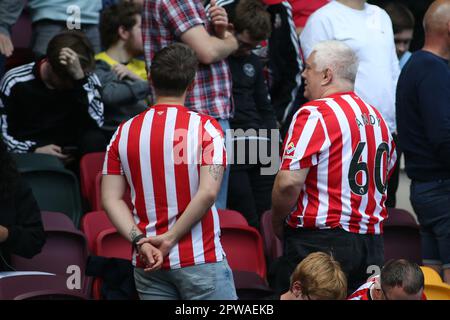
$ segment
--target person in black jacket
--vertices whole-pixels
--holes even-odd
[[[241,0],[236,9],[236,16],[234,21],[235,35],[239,44],[239,48],[228,60],[233,82],[233,97],[235,108],[234,118],[230,122],[230,127],[235,130],[234,139],[234,158],[231,166],[228,201],[228,208],[241,212],[247,219],[250,225],[259,227],[259,216],[272,205],[270,201],[274,176],[262,174],[263,165],[259,155],[259,150],[263,143],[270,150],[271,129],[277,129],[275,113],[272,107],[264,77],[262,64],[259,59],[252,51],[261,41],[269,37],[271,29],[270,17],[262,3],[258,0]],[[243,129],[242,135],[238,133],[237,129]],[[264,130],[268,131],[266,135],[260,133]]]
[[[15,254],[26,258],[30,258],[39,253],[44,244],[46,238],[43,227],[40,210],[30,188],[20,176],[15,167],[13,160],[7,152],[7,147],[0,138],[0,244],[0,271],[9,271],[13,270],[10,266],[10,255]]]

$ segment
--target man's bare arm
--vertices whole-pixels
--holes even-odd
[[[197,57],[202,64],[211,64],[224,59],[228,57],[230,54],[238,49],[238,44],[236,38],[231,33],[227,32],[223,40],[213,36],[209,35],[203,25],[198,25],[181,34],[181,40],[195,51]]]
[[[131,242],[135,238],[142,233],[137,227],[133,219],[131,211],[123,199],[126,187],[126,181],[124,177],[119,175],[104,175],[102,178],[102,183],[101,190],[103,206],[113,224],[117,229],[121,235]]]
[[[291,210],[295,205],[298,199],[301,189],[302,189],[308,173],[309,172],[309,168],[293,171],[283,170],[279,171],[276,177],[272,193],[272,222],[275,234],[281,239],[282,237],[282,230],[285,219],[291,211]]]

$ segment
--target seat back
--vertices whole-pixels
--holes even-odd
[[[82,211],[82,208],[77,179],[73,173],[64,169],[31,169],[29,170],[22,170],[21,174],[26,180],[30,186],[41,210],[65,213],[74,223],[78,227]]]
[[[266,279],[266,265],[264,256],[262,238],[258,231],[253,227],[241,225],[229,225],[227,226],[221,226],[221,242],[229,264],[232,270],[253,272],[259,275],[261,278]]]
[[[69,289],[67,286],[67,276],[58,276],[58,275],[30,273],[24,274],[17,272],[16,274],[0,278],[0,300],[32,300],[36,299],[43,300],[62,300],[85,299],[88,297],[78,289]]]
[[[114,227],[106,213],[103,211],[96,211],[90,212],[85,214],[82,218],[81,223],[81,229],[85,235],[88,243],[89,248],[92,253],[97,254],[96,245],[96,241],[98,236],[101,231],[114,228]]]
[[[282,242],[278,239],[273,231],[272,224],[272,212],[269,210],[262,214],[261,218],[260,227],[261,235],[263,239],[264,247],[264,251],[267,258],[269,262],[273,261],[279,257],[283,254],[283,249]]]
[[[83,293],[89,292],[90,279],[85,276],[85,271],[88,254],[87,242],[85,236],[73,226],[69,226],[67,222],[59,223],[65,219],[61,218],[56,221],[51,218],[58,214],[54,213],[50,215],[43,213],[43,223],[45,232],[47,237],[46,242],[40,253],[29,259],[14,255],[11,258],[11,265],[18,271],[38,271],[52,273],[61,276],[67,277],[75,269],[80,271],[81,282],[80,283]]]
[[[236,225],[243,225],[248,226],[248,223],[245,217],[239,212],[234,210],[224,209],[217,209],[221,226]]]
[[[408,211],[400,209],[390,209],[388,217],[385,221],[384,226],[384,233],[383,237],[384,241],[384,251],[385,261],[392,259],[406,259],[420,265],[422,264],[421,247],[421,240],[419,231],[419,227],[412,215]]]
[[[110,228],[100,232],[96,240],[97,255],[110,258],[119,258],[129,260],[131,260],[132,256],[132,247],[130,243],[119,234],[115,228]]]
[[[95,196],[94,192],[96,179],[98,173],[102,171],[103,164],[105,156],[105,152],[86,153],[81,159],[80,162],[80,179],[81,193],[83,198],[89,203],[92,209],[95,201]]]

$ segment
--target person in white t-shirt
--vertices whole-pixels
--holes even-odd
[[[310,55],[313,47],[316,43],[327,40],[339,40],[344,42],[356,52],[359,62],[355,86],[355,91],[360,97],[371,105],[377,106],[392,133],[396,133],[395,112],[395,95],[396,85],[400,71],[395,46],[391,20],[386,12],[378,6],[367,4],[365,0],[335,0],[319,9],[310,16],[300,37],[301,46],[305,60]]]

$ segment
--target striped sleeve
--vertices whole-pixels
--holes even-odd
[[[210,119],[205,122],[203,130],[202,147],[201,166],[210,165],[220,165],[227,166],[227,160],[225,147],[224,140],[224,134],[218,122],[214,119]]]
[[[313,107],[303,107],[295,114],[284,143],[284,147],[282,159],[281,170],[297,170],[311,167],[318,164],[319,154],[329,147],[329,138],[327,140],[324,122],[321,114]]]
[[[102,174],[105,175],[124,175],[124,173],[120,159],[119,150],[119,143],[121,136],[122,128],[121,124],[112,137],[107,149],[104,162]]]
[[[8,121],[7,112],[8,108],[13,108],[10,101],[9,97],[14,86],[20,83],[35,79],[32,70],[35,63],[31,63],[23,66],[12,69],[6,73],[0,83],[0,122],[1,136],[7,147],[8,152],[19,153],[26,153],[32,151],[34,146],[36,145],[36,142],[30,140],[22,141],[17,140],[9,133],[8,126]]]
[[[87,79],[87,82],[83,86],[83,87],[87,94],[88,100],[88,112],[91,118],[96,122],[99,127],[103,126],[104,120],[104,107],[100,92],[101,87],[101,83],[96,74],[90,74]]]

